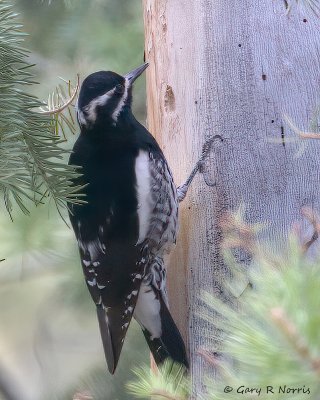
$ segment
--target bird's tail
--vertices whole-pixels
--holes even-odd
[[[166,304],[160,295],[160,308],[161,330],[161,337],[152,337],[150,333],[147,329],[142,328],[145,337],[154,359],[158,366],[161,364],[168,358],[183,365],[189,370],[189,363],[184,342]]]

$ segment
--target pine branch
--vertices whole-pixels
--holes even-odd
[[[275,323],[281,330],[291,344],[294,349],[302,359],[307,361],[314,370],[316,374],[320,377],[320,357],[315,359],[311,356],[310,350],[304,338],[298,333],[298,329],[288,317],[285,311],[281,307],[271,308],[270,314],[272,319]]]
[[[227,384],[235,390],[227,394],[229,399],[239,399],[239,394],[235,388],[244,387],[266,388],[267,384],[274,387],[278,394],[273,397],[278,400],[285,398],[279,394],[279,387],[286,385],[291,390],[295,389],[295,399],[308,399],[317,399],[320,380],[320,347],[318,337],[319,316],[318,311],[320,306],[318,292],[320,285],[320,273],[317,261],[312,263],[306,259],[304,246],[300,246],[297,239],[291,238],[289,251],[275,261],[275,256],[264,258],[261,252],[256,255],[255,265],[250,268],[249,277],[254,289],[246,292],[237,300],[239,306],[235,309],[207,293],[203,297],[207,307],[202,313],[203,317],[224,333],[223,353],[226,357],[216,365],[221,377],[221,381],[209,386],[209,399],[225,400],[226,396],[224,389]],[[226,290],[232,295],[230,288],[237,285],[239,268],[233,280],[226,285]],[[258,398],[267,399],[271,396],[262,390]],[[243,399],[252,399],[252,393],[241,393]]]
[[[12,8],[6,0],[1,0],[0,5],[0,34],[1,38],[0,49],[0,101],[0,188],[6,208],[11,213],[14,201],[24,213],[28,212],[25,202],[30,199],[37,204],[42,202],[46,199],[53,199],[58,208],[63,207],[66,201],[73,202],[81,202],[81,197],[78,193],[81,187],[71,188],[71,182],[79,175],[74,167],[66,166],[63,158],[68,152],[61,147],[63,140],[56,136],[54,132],[53,120],[49,116],[40,114],[32,110],[44,106],[36,97],[27,93],[25,87],[34,84],[34,77],[31,71],[33,66],[27,60],[28,52],[23,46],[23,40],[25,35],[21,30],[21,26],[17,22],[17,15],[13,12]]]
[[[320,139],[320,133],[303,131],[301,130],[297,127],[289,116],[285,114],[284,117],[285,120],[289,126],[300,138],[305,139]]]
[[[225,285],[224,292],[231,302],[226,303],[209,293],[203,293],[202,298],[205,305],[199,315],[212,325],[212,342],[222,342],[222,349],[218,352],[223,356],[216,360],[215,349],[199,349],[198,354],[217,371],[218,379],[213,380],[209,377],[204,383],[206,387],[204,398],[219,400],[236,400],[240,398],[249,400],[258,397],[263,400],[268,400],[272,395],[266,391],[267,385],[274,389],[272,399],[283,400],[290,394],[297,400],[318,400],[320,381],[320,353],[319,330],[320,318],[319,314],[320,302],[319,292],[320,282],[319,260],[307,260],[305,245],[300,245],[297,237],[290,237],[288,248],[282,255],[268,254],[266,247],[261,251],[262,246],[257,244],[254,234],[257,228],[244,223],[241,210],[235,215],[226,215],[221,224],[224,228],[225,246],[230,252],[237,245],[250,251],[254,259],[249,269],[240,268],[229,253],[227,260],[233,276]],[[145,369],[137,373],[139,381],[131,387],[131,392],[138,397],[150,396],[155,393],[162,395],[167,393],[172,379],[170,373],[160,379]],[[319,221],[315,212],[309,209],[304,209],[303,214],[312,224],[315,230],[320,230]],[[250,280],[254,289],[246,290],[238,297],[239,283]],[[238,388],[261,388],[260,393],[238,392]],[[169,391],[169,395],[173,398],[178,393]],[[184,381],[181,387],[188,387]],[[173,389],[179,390],[179,383]]]
[[[75,120],[72,115],[72,111],[74,111],[70,109],[75,98],[78,93],[80,85],[80,78],[78,73],[77,75],[77,81],[75,87],[73,87],[70,80],[66,81],[61,78],[67,86],[68,94],[66,94],[64,87],[60,85],[56,88],[54,92],[50,94],[46,103],[40,108],[39,113],[43,115],[47,115],[52,117],[53,121],[54,133],[59,136],[60,130],[66,139],[65,130],[65,126],[74,134],[76,130]]]

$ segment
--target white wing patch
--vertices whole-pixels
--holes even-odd
[[[138,157],[136,159],[135,170],[137,185],[138,210],[139,226],[139,237],[137,243],[138,244],[142,243],[145,239],[149,229],[150,225],[150,220],[152,208],[150,192],[151,188],[151,179],[149,167],[150,160],[147,152],[140,150]]]

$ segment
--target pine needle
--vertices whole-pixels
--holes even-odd
[[[67,96],[63,85],[58,85],[54,91],[54,92],[49,95],[47,101],[44,105],[39,108],[39,113],[43,115],[47,115],[52,117],[53,121],[54,133],[58,136],[60,131],[66,139],[65,128],[66,127],[69,129],[71,133],[75,134],[76,128],[75,121],[72,115],[70,108],[79,90],[80,84],[80,78],[78,73],[75,87],[71,84],[71,80],[67,81],[62,78],[60,78],[65,84],[67,86],[68,94]]]
[[[131,394],[140,399],[143,398],[150,398],[160,400],[186,400],[188,397],[189,389],[189,385],[186,373],[185,367],[167,360],[158,371],[151,371],[149,365],[132,371],[138,376],[136,381],[129,382],[127,385],[128,390]]]
[[[0,110],[0,191],[3,195],[3,201],[9,213],[11,213],[14,201],[24,213],[29,212],[24,202],[31,198],[35,204],[39,204],[45,199],[52,199],[60,207],[67,202],[79,202],[79,197],[76,193],[80,188],[71,187],[71,183],[80,175],[73,167],[65,165],[63,157],[67,152],[61,147],[62,139],[56,135],[57,131],[53,129],[54,123],[50,116],[34,112],[34,108],[43,106],[39,99],[25,91],[26,86],[34,85],[33,65],[27,62],[28,51],[24,47],[24,34],[21,30],[21,25],[17,23],[17,16],[7,1],[3,0],[0,4],[0,34],[2,38],[0,45]],[[48,106],[53,111],[61,113],[68,108],[75,96],[79,85],[79,80],[70,97],[61,104],[62,96],[61,90],[55,97],[51,96],[48,100]],[[70,119],[64,116],[61,120],[63,124],[71,128],[73,124]],[[68,81],[68,92],[72,84]],[[55,107],[60,103],[59,110]]]

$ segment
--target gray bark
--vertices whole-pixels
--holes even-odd
[[[202,302],[198,299],[202,290],[220,293],[227,270],[222,261],[221,246],[222,235],[219,221],[225,211],[236,211],[240,205],[245,205],[245,218],[248,223],[268,223],[258,238],[280,249],[284,247],[292,225],[297,222],[302,223],[306,240],[312,237],[312,228],[301,216],[301,207],[308,205],[320,211],[318,191],[320,180],[319,141],[309,141],[301,153],[302,143],[285,122],[284,114],[289,115],[299,128],[307,130],[316,108],[319,104],[320,59],[319,20],[311,13],[296,7],[288,16],[285,1],[215,0],[144,0],[145,42],[146,61],[151,62],[147,73],[148,125],[162,147],[174,174],[176,183],[181,184],[199,156],[204,141],[217,133],[223,137],[223,142],[216,142],[206,179],[216,182],[216,187],[208,187],[201,177],[197,177],[180,209],[180,232],[177,246],[169,261],[169,290],[172,312],[188,343],[191,357],[195,392],[200,392],[202,379],[208,371],[206,362],[198,353],[199,348],[212,346],[207,337],[212,327],[196,315]],[[238,253],[245,263],[249,262],[246,254]]]

